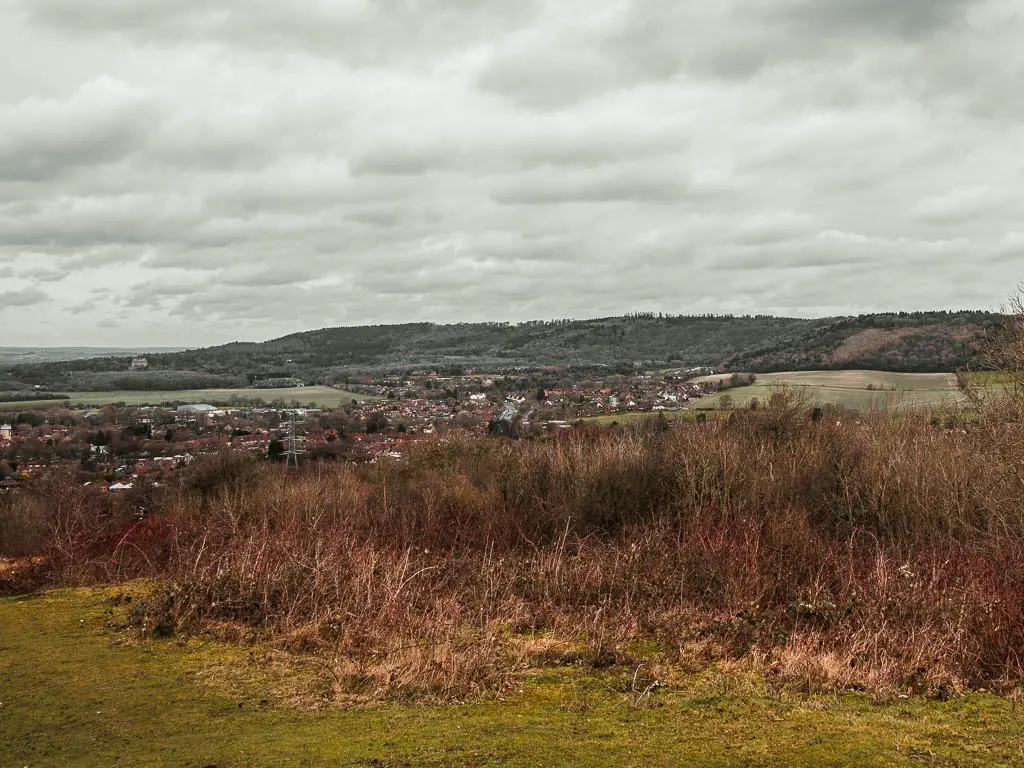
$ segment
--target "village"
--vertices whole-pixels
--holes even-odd
[[[110,493],[126,493],[141,485],[160,484],[200,456],[228,451],[295,465],[312,461],[372,462],[401,458],[412,443],[426,436],[456,430],[484,436],[536,438],[592,420],[610,421],[620,414],[643,413],[672,415],[691,408],[700,398],[717,390],[718,384],[693,381],[708,369],[691,369],[584,378],[569,382],[560,370],[548,368],[495,373],[418,371],[401,376],[364,377],[344,386],[361,397],[333,409],[281,399],[260,405],[257,397],[223,403],[164,403],[156,405],[110,405],[97,409],[46,406],[6,412],[0,425],[0,491],[15,490],[25,483],[54,471],[72,469],[91,477],[83,482],[104,483]]]

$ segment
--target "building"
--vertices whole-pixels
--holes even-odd
[[[201,421],[205,417],[210,417],[222,415],[224,411],[214,406],[207,404],[188,404],[178,406],[174,421],[179,424],[188,424]]]
[[[13,430],[11,425],[5,423],[5,424],[0,425],[0,442],[5,442],[11,440],[12,436]]]
[[[215,406],[207,404],[187,404],[176,407],[179,414],[184,413],[198,414],[203,413],[208,414],[219,413],[220,409]]]
[[[143,357],[135,357],[132,361],[130,366],[131,370],[140,370],[148,368],[148,360]]]

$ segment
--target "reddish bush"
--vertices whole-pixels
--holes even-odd
[[[653,640],[680,670],[695,659],[741,659],[776,679],[807,686],[883,688],[1018,684],[1024,680],[1024,478],[1019,470],[1022,449],[1001,436],[1008,427],[997,419],[978,419],[966,430],[939,429],[923,418],[812,421],[799,402],[775,400],[726,422],[681,425],[675,429],[573,430],[552,440],[523,442],[452,437],[421,442],[404,462],[365,466],[317,466],[300,472],[220,458],[191,470],[182,488],[156,501],[150,517],[138,522],[112,498],[100,499],[67,480],[44,495],[21,494],[40,528],[34,540],[54,583],[151,576],[169,584],[151,608],[154,627],[196,630],[228,623],[287,639],[290,646],[329,654],[337,677],[356,689],[450,692],[461,682],[469,688],[504,685],[525,632],[544,630],[548,639],[585,644],[592,663],[627,659],[630,641]]]

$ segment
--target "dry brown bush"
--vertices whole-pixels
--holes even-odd
[[[726,423],[692,424],[665,432],[583,432],[547,442],[482,441],[463,437],[424,444],[402,465],[330,467],[293,475],[269,466],[252,487],[205,498],[184,494],[159,515],[167,535],[148,556],[173,587],[159,602],[177,630],[199,631],[215,622],[237,622],[298,651],[326,659],[339,696],[409,695],[456,699],[506,687],[513,671],[529,663],[631,664],[630,643],[643,639],[658,643],[667,662],[692,668],[694,646],[715,649],[707,661],[743,660],[790,685],[820,689],[858,687],[874,690],[1005,685],[1024,679],[1019,658],[1024,645],[1024,482],[989,445],[988,429],[938,430],[925,418],[814,423],[807,417],[780,432],[769,411]],[[564,650],[548,658],[522,650],[538,638]]]
[[[393,696],[455,700],[505,689],[525,666],[565,664],[638,669],[637,642],[656,645],[659,670],[674,669],[678,678],[707,665],[737,665],[762,672],[774,684],[816,691],[855,688],[942,694],[974,687],[1009,689],[1024,682],[1024,424],[1021,412],[992,398],[968,414],[812,419],[806,403],[784,391],[756,412],[737,413],[728,422],[684,423],[670,429],[570,430],[552,439],[519,442],[454,435],[423,442],[402,462],[365,466],[312,466],[293,474],[278,466],[227,461],[196,468],[187,484],[140,524],[75,485],[19,495],[23,517],[38,523],[37,551],[58,584],[152,576],[167,584],[138,614],[141,624],[160,631],[199,631],[231,625],[319,661],[335,695],[344,700]]]

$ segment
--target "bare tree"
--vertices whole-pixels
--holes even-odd
[[[1015,294],[1003,309],[1006,319],[999,329],[986,340],[986,347],[982,350],[992,370],[998,371],[1002,374],[1000,378],[1013,383],[1018,388],[1024,386],[1024,283],[1022,283]]]
[[[1017,421],[1019,417],[1024,416],[1024,281],[1002,308],[1005,320],[986,334],[979,345],[978,364],[977,370],[964,372],[959,375],[959,384],[967,398],[969,406],[978,412],[994,417],[999,421]]]

